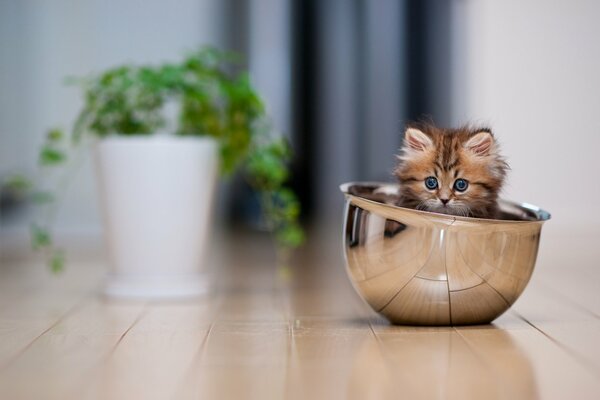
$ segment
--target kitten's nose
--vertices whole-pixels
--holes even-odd
[[[445,206],[449,201],[449,199],[447,199],[441,198],[440,200]]]

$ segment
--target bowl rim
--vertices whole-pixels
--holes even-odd
[[[521,202],[516,202],[503,199],[499,199],[499,203],[525,210],[535,215],[537,219],[525,220],[513,220],[469,217],[446,214],[403,207],[391,204],[379,202],[368,198],[349,193],[350,187],[355,186],[390,186],[399,187],[399,183],[389,182],[367,181],[351,181],[341,184],[339,187],[340,191],[348,198],[357,198],[376,206],[394,210],[400,210],[404,212],[410,212],[415,214],[434,218],[451,223],[455,221],[460,221],[481,224],[533,224],[542,223],[551,219],[551,214],[539,207],[529,203]]]

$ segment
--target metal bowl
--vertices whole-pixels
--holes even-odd
[[[346,198],[344,230],[344,242],[347,272],[357,292],[373,309],[394,323],[412,325],[461,325],[489,323],[508,309],[525,289],[534,269],[543,222],[550,218],[550,214],[534,206],[500,201],[501,219],[481,219],[426,212],[395,206],[399,186],[392,184],[356,182],[343,184],[340,188]]]

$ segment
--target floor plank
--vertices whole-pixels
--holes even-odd
[[[176,397],[185,381],[188,370],[200,351],[211,325],[211,305],[209,301],[194,303],[152,304],[147,306],[144,313],[119,341],[118,345],[102,365],[97,369],[93,379],[80,398],[91,399],[167,399]]]
[[[364,320],[356,319],[300,318],[295,320],[292,326],[291,348],[287,379],[286,393],[290,394],[290,398],[297,399],[319,398],[326,399],[389,399],[397,397],[394,382],[385,366],[384,360],[378,344]]]
[[[2,278],[6,272],[7,279],[1,279],[2,283],[11,286],[10,294],[3,298],[0,304],[0,370],[12,361],[38,338],[71,313],[84,299],[95,295],[98,286],[99,268],[86,266],[83,271],[73,271],[65,276],[53,276],[46,271],[43,265],[18,265],[19,270],[11,269],[2,271]]]
[[[140,315],[143,305],[135,304],[108,303],[99,297],[92,297],[37,338],[0,376],[0,398],[53,399],[77,398],[77,394],[89,380],[92,373],[105,358],[109,356],[123,335]]]
[[[476,327],[461,327],[456,329],[472,350],[487,366],[511,394],[508,398],[528,399],[532,398],[553,399],[576,398],[595,398],[600,390],[600,381],[587,369],[554,342],[510,311],[492,325]]]
[[[200,359],[192,368],[191,379],[187,382],[190,386],[185,392],[185,398],[235,399],[240,398],[272,399],[283,398],[284,392],[289,339],[288,323],[277,322],[259,321],[261,322],[216,322],[207,337]]]
[[[515,305],[513,310],[521,317],[550,338],[593,373],[600,379],[600,320],[590,313],[559,296],[534,280],[529,286],[527,290]]]
[[[52,276],[35,264],[3,265],[0,269],[0,372],[0,398],[15,399],[240,399],[395,399],[400,397],[419,399],[528,399],[595,398],[600,391],[600,298],[600,272],[595,263],[597,250],[575,238],[552,235],[540,250],[540,262],[525,293],[510,311],[489,326],[428,328],[391,325],[373,311],[356,295],[345,274],[338,239],[327,241],[331,234],[320,233],[289,267],[280,267],[268,239],[250,236],[224,243],[212,294],[202,299],[180,302],[109,302],[98,294],[104,272],[103,266],[93,260],[72,267],[61,277]]]

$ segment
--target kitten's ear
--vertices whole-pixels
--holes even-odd
[[[495,143],[493,135],[488,131],[480,131],[471,137],[464,145],[465,148],[474,154],[478,156],[485,156],[489,155],[492,151]]]
[[[427,150],[433,146],[433,142],[431,138],[420,130],[415,128],[410,127],[406,129],[404,139],[405,147],[409,149],[421,152]]]

